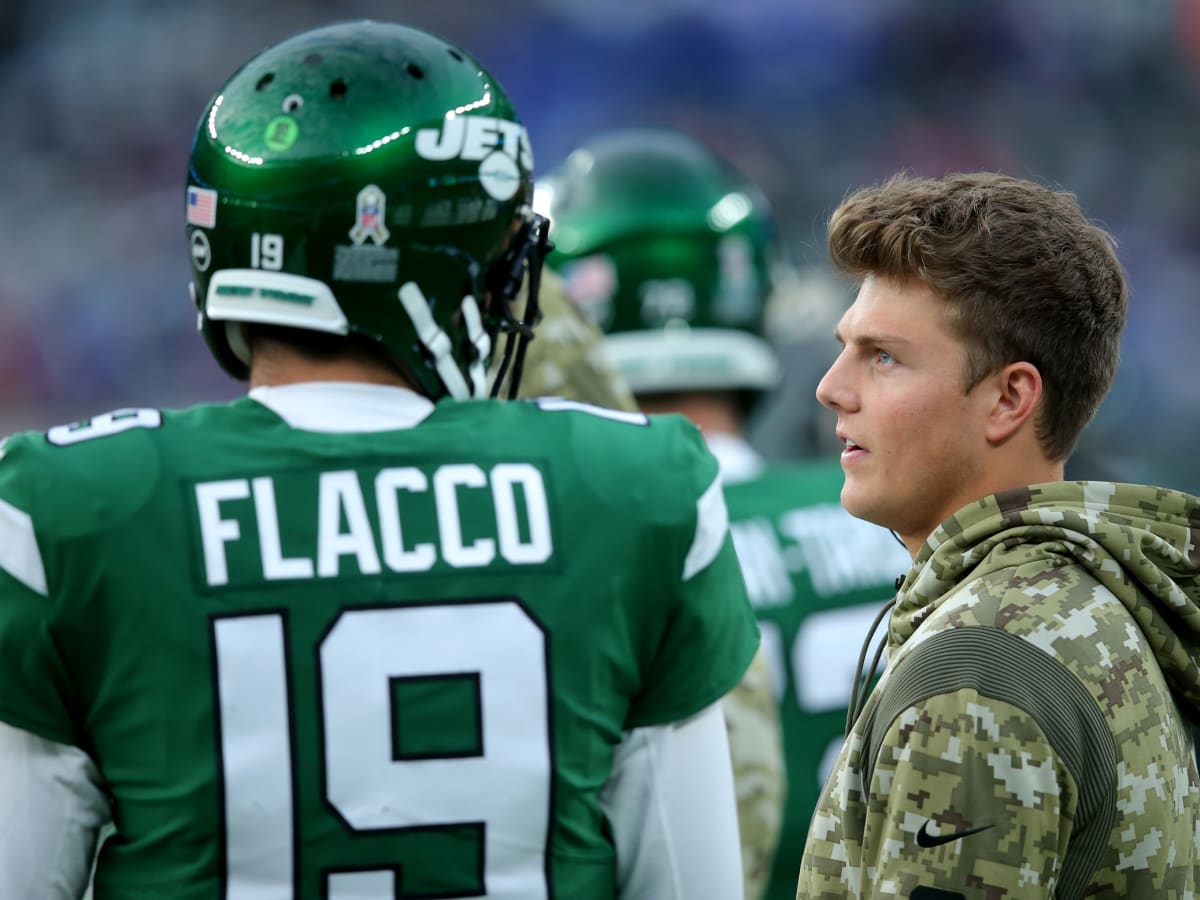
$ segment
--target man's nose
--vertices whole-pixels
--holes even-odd
[[[835,410],[847,410],[854,406],[854,396],[844,369],[844,354],[840,354],[835,360],[817,385],[816,396],[820,403],[826,407]]]

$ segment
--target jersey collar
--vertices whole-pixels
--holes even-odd
[[[739,436],[715,432],[704,432],[704,438],[709,449],[717,459],[721,476],[724,483],[729,484],[752,480],[760,475],[764,466],[763,459],[750,445],[747,441]]]
[[[408,389],[394,386],[348,382],[307,382],[297,384],[255,387],[249,391],[250,398],[269,408],[292,427],[301,430],[330,433],[352,433],[386,431],[415,427],[434,411],[434,403]]]

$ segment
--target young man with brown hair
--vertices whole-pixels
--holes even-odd
[[[1200,787],[1189,721],[1200,711],[1200,500],[1179,492],[1135,485],[1063,481],[1064,460],[1113,381],[1129,292],[1109,234],[1088,221],[1072,195],[1003,175],[974,174],[935,179],[900,177],[848,197],[830,219],[829,244],[833,264],[862,284],[835,333],[843,349],[817,389],[818,398],[837,414],[845,481],[841,501],[852,514],[895,530],[914,558],[888,620],[888,668],[857,716],[812,821],[796,897],[948,899],[963,898],[1192,897],[1198,882]]]

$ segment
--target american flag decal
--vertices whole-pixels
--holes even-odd
[[[215,228],[216,221],[217,199],[218,195],[216,191],[197,187],[189,186],[187,190],[186,211],[186,220],[188,224],[206,228]]]

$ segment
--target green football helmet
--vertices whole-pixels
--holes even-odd
[[[218,363],[237,379],[248,378],[249,351],[239,323],[262,323],[355,337],[373,342],[431,398],[485,396],[488,362],[499,330],[509,334],[505,360],[517,358],[508,383],[514,396],[521,358],[536,316],[536,288],[546,244],[547,222],[532,212],[532,155],[526,131],[501,86],[472,56],[437,36],[399,25],[360,20],[301,33],[260,53],[237,71],[215,96],[199,121],[191,153],[186,194],[186,218],[200,327]],[[526,276],[532,289],[521,320],[514,318],[509,303]]]
[[[777,385],[780,375],[776,356],[761,335],[775,246],[773,221],[765,198],[753,184],[694,138],[668,129],[634,129],[606,133],[578,146],[555,172],[537,185],[536,209],[550,215],[554,247],[547,262],[563,275],[571,300],[606,333],[605,352],[636,394],[734,389],[756,396]]]

